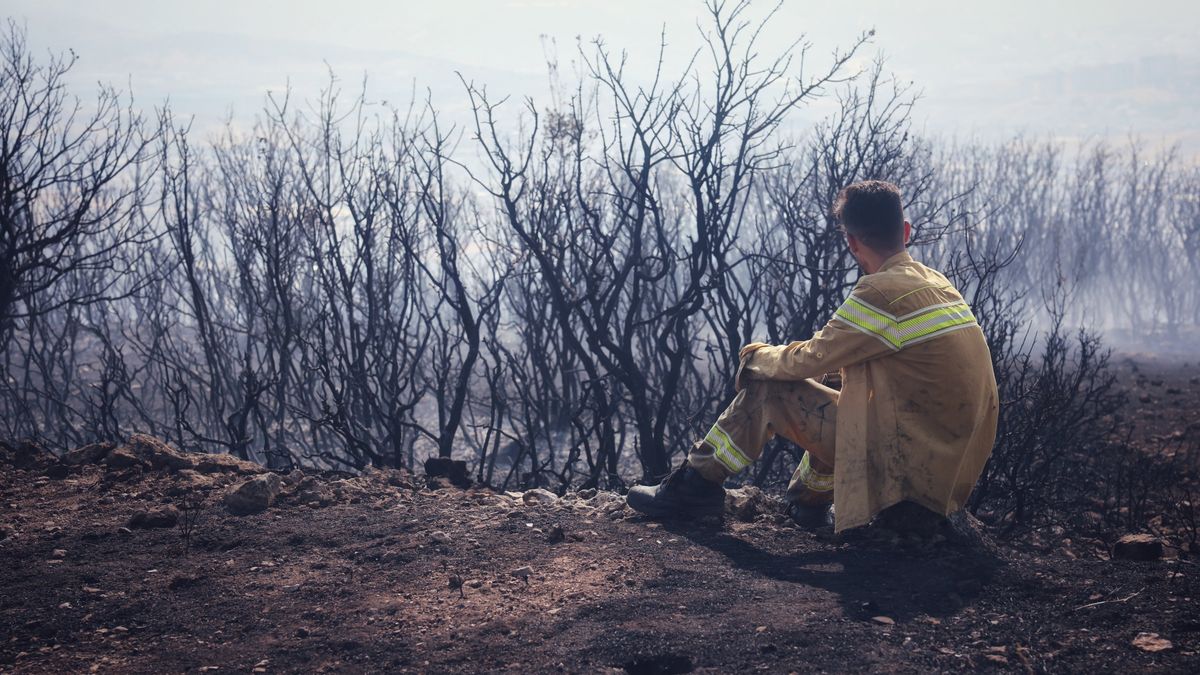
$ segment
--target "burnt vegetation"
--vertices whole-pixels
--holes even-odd
[[[1136,340],[1186,337],[1200,322],[1200,169],[1168,151],[1096,142],[1073,148],[1029,137],[989,145],[924,138],[911,124],[917,93],[893,79],[882,62],[856,69],[869,35],[831,55],[813,54],[803,42],[774,57],[761,53],[757,40],[764,24],[744,3],[711,5],[703,48],[676,72],[662,65],[649,83],[626,74],[624,56],[599,41],[579,47],[576,81],[558,85],[552,108],[498,97],[464,78],[471,122],[451,127],[428,100],[400,109],[377,103],[333,77],[316,98],[301,105],[293,95],[270,96],[252,128],[202,140],[167,108],[147,114],[115,88],[79,101],[64,86],[74,55],[35,58],[19,25],[10,22],[0,42],[0,436],[31,439],[61,450],[148,432],[189,451],[228,453],[282,471],[298,466],[342,470],[414,466],[431,455],[467,460],[474,480],[498,487],[610,488],[664,475],[730,397],[736,354],[747,342],[805,339],[828,319],[858,276],[828,209],[838,189],[855,179],[882,178],[902,185],[914,231],[913,255],[951,274],[971,303],[989,339],[1003,401],[999,441],[970,508],[1003,533],[1023,533],[1050,525],[1102,528],[1189,527],[1195,542],[1195,437],[1173,438],[1162,447],[1136,447],[1123,439],[1122,396],[1099,330],[1120,331]],[[776,487],[798,460],[798,449],[779,442],[744,480]],[[798,133],[784,121],[819,97],[837,104],[829,117]]]

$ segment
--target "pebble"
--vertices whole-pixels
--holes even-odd
[[[540,488],[535,488],[525,492],[522,497],[523,501],[526,505],[532,505],[536,504],[549,505],[558,501],[558,496],[547,490]]]
[[[1151,561],[1160,559],[1163,554],[1162,541],[1148,534],[1127,534],[1119,539],[1114,545],[1112,551],[1112,558],[1139,561]]]

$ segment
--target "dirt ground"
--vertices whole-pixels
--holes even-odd
[[[233,516],[219,498],[248,475],[223,469],[205,473],[84,463],[69,470],[0,467],[0,672],[629,672],[633,673],[866,671],[917,672],[964,670],[1197,672],[1200,668],[1200,572],[1194,559],[1174,555],[1152,562],[1068,558],[963,542],[904,541],[810,533],[791,527],[772,501],[749,495],[723,522],[658,524],[629,513],[615,494],[497,494],[481,489],[464,490],[396,472],[374,472],[362,477],[288,478],[277,504],[255,515]],[[1124,364],[1135,390],[1130,412],[1151,408],[1165,417],[1139,421],[1141,435],[1186,433],[1197,424],[1197,367],[1140,360]],[[135,513],[179,505],[198,496],[207,498],[185,551],[182,522],[164,528]]]

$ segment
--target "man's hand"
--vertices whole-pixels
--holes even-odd
[[[735,379],[735,391],[740,392],[743,388],[741,379],[743,369],[753,353],[762,348],[771,346],[765,343],[755,342],[745,345],[739,352],[739,367]]]

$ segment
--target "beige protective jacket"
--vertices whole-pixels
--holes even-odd
[[[742,364],[742,378],[780,380],[801,380],[840,370],[843,385],[837,407],[834,492],[836,531],[866,524],[877,512],[903,500],[911,500],[945,516],[963,507],[991,452],[997,431],[998,395],[988,345],[966,302],[945,276],[901,253],[889,258],[876,273],[863,276],[831,320],[809,340],[757,349]]]

